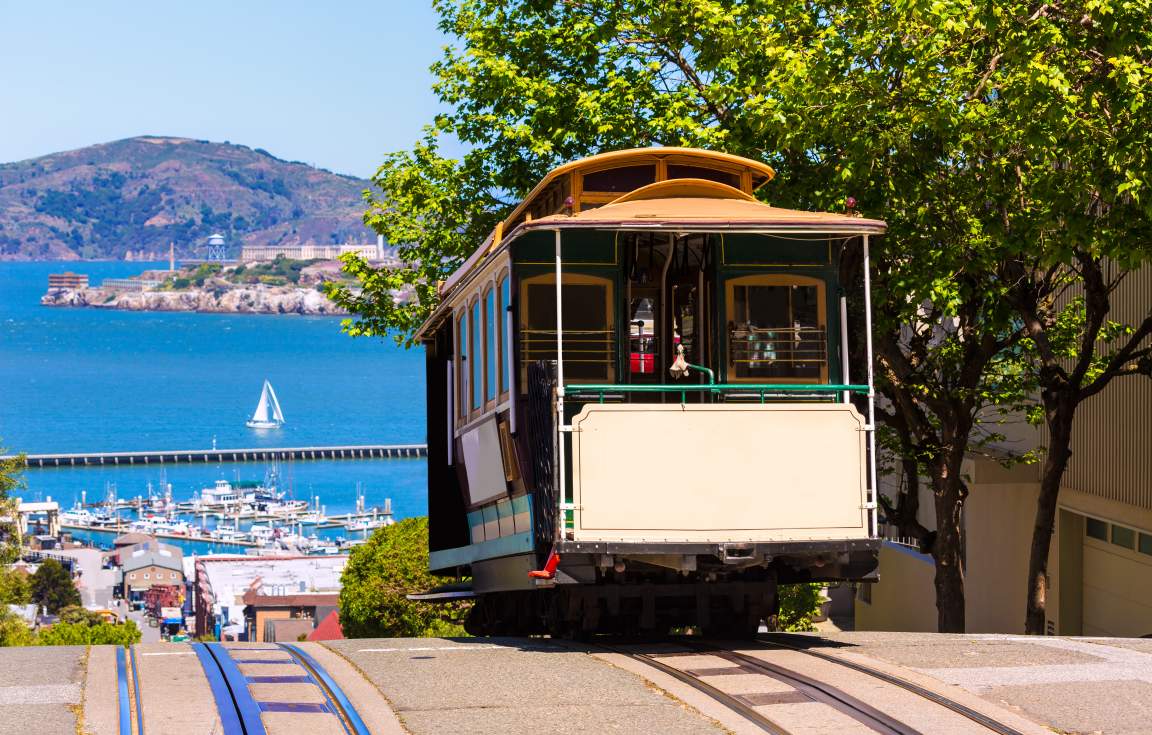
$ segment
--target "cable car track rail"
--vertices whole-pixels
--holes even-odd
[[[1002,735],[1024,735],[1021,731],[967,706],[922,686],[863,664],[762,637],[748,644],[737,644],[741,651],[731,650],[732,643],[689,640],[677,637],[667,642],[681,650],[666,650],[650,653],[632,650],[625,644],[618,645],[592,644],[596,648],[621,655],[655,669],[704,694],[765,732],[789,735],[789,727],[771,718],[771,711],[764,713],[763,706],[809,702],[823,704],[863,725],[871,731],[885,735],[923,735],[928,731],[917,728],[828,682],[828,675],[817,675],[748,654],[757,651],[786,651],[804,654],[878,679],[965,718],[981,728]],[[762,693],[728,693],[706,679],[724,674],[755,674],[785,685],[792,690],[783,693],[778,690]],[[711,656],[732,665],[723,667],[682,668],[659,659],[687,656]]]
[[[219,643],[193,643],[193,647],[208,680],[222,725],[223,735],[266,735],[267,731],[261,715],[265,712],[327,714],[337,718],[343,730],[350,735],[370,735],[370,731],[348,698],[335,680],[317,660],[297,645],[277,644],[273,647],[227,647]],[[249,684],[302,684],[314,684],[323,695],[323,703],[307,702],[256,700],[249,688]],[[297,665],[302,672],[298,675],[247,675],[241,671],[240,664]],[[244,657],[271,652],[286,654],[288,658],[276,659]]]
[[[597,646],[607,651],[619,654],[669,675],[684,684],[704,694],[765,732],[775,735],[792,735],[791,731],[758,711],[754,707],[708,683],[688,672],[671,666],[660,661],[652,655],[599,644]]]
[[[1020,731],[1011,727],[956,701],[900,677],[892,675],[866,665],[824,653],[784,643],[773,638],[758,638],[757,642],[767,644],[775,649],[794,651],[842,666],[873,677],[908,691],[960,715],[1000,735],[1023,735]]]

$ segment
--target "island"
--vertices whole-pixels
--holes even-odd
[[[249,263],[202,262],[164,270],[149,270],[129,278],[108,278],[99,285],[89,285],[86,275],[70,273],[50,275],[48,289],[40,302],[45,306],[83,307],[138,311],[175,311],[270,314],[343,315],[345,311],[326,297],[323,284],[347,280],[338,260],[297,260],[279,257],[269,262]]]

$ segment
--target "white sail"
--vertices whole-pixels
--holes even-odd
[[[269,419],[269,394],[270,384],[265,380],[259,400],[258,405],[251,419],[254,422],[267,422]]]
[[[266,379],[265,384],[265,390],[267,395],[270,396],[272,409],[273,409],[273,420],[279,423],[283,423],[285,419],[283,414],[275,392],[270,383]]]

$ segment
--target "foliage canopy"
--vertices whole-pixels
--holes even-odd
[[[32,576],[32,601],[38,605],[43,606],[49,614],[57,614],[62,608],[81,605],[81,597],[68,571],[57,560],[49,558],[44,560]]]
[[[335,287],[332,297],[360,317],[345,326],[352,334],[393,334],[404,342],[436,303],[436,283],[450,273],[548,169],[603,149],[680,144],[722,150],[769,162],[780,176],[760,192],[775,205],[838,211],[851,196],[863,212],[887,220],[890,232],[874,250],[874,291],[887,296],[876,306],[878,377],[894,410],[886,417],[908,476],[930,478],[938,529],[913,528],[935,556],[941,630],[964,630],[960,511],[967,492],[959,468],[968,451],[998,437],[984,417],[1021,409],[1042,377],[1030,369],[1033,349],[1048,341],[1083,354],[1099,335],[1116,343],[1085,362],[1090,376],[1112,364],[1132,326],[1107,323],[1098,327],[1059,297],[1103,261],[1128,269],[1152,258],[1152,198],[1147,192],[1152,121],[1147,100],[1152,74],[1151,0],[1076,0],[1062,4],[1013,1],[976,5],[960,0],[865,0],[848,4],[789,0],[578,0],[574,2],[435,0],[442,30],[457,40],[433,68],[436,92],[445,107],[410,150],[388,155],[375,177],[365,221],[399,246],[405,266],[375,270],[350,255],[345,266],[364,285],[361,293]],[[466,152],[457,158],[442,154],[442,140],[454,137]],[[396,304],[392,291],[414,284],[416,301]],[[1062,348],[1055,347],[1045,369],[1052,373]],[[1042,319],[1027,323],[1038,300]]]

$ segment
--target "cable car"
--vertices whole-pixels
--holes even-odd
[[[848,214],[795,211],[766,205],[753,194],[775,177],[771,167],[743,157],[695,149],[657,148],[608,152],[570,163],[551,171],[440,288],[440,303],[417,333],[426,350],[430,568],[437,575],[472,580],[417,599],[476,598],[466,626],[474,634],[660,633],[689,626],[714,634],[749,635],[778,610],[778,583],[873,579],[878,549],[868,262],[870,237],[884,233],[884,222]],[[851,310],[840,281],[847,251],[862,254],[862,303]],[[854,375],[847,358],[849,333],[864,333],[862,369]]]

